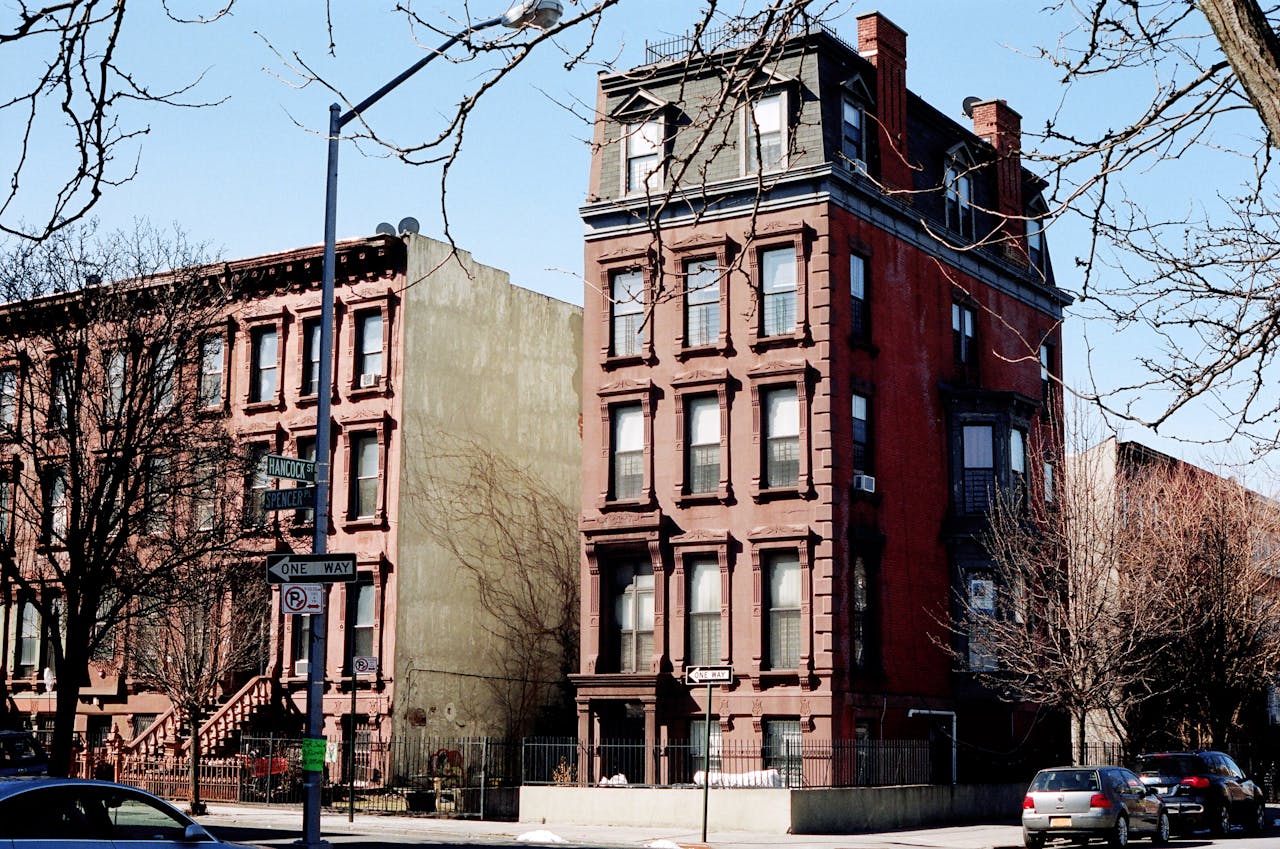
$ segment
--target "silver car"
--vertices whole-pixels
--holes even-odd
[[[1169,840],[1170,820],[1163,801],[1130,770],[1115,766],[1059,767],[1040,771],[1033,780],[1024,798],[1022,815],[1023,837],[1027,849],[1039,849],[1050,838],[1103,838],[1114,849],[1125,847],[1132,836],[1144,835],[1150,837],[1154,845],[1164,845]]]
[[[217,840],[202,827],[165,802],[139,789],[108,782],[46,777],[0,777],[0,847],[19,849],[53,846],[113,849],[117,847],[134,845],[157,849],[198,846],[204,849],[242,846]]]

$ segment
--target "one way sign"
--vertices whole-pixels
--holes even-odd
[[[353,582],[357,579],[356,558],[355,554],[307,554],[286,553],[267,555],[267,581],[273,584],[298,583],[320,583]]]

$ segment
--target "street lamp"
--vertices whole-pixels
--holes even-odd
[[[333,327],[338,154],[341,130],[387,94],[465,37],[498,24],[514,29],[552,27],[564,12],[561,0],[519,0],[499,16],[464,28],[355,106],[343,113],[338,103],[330,105],[322,287],[322,305],[316,436],[316,517],[313,545],[314,554],[326,554],[329,498],[329,457],[332,381]],[[327,610],[312,618],[307,698],[307,737],[313,741],[323,739],[323,696]],[[322,771],[306,770],[303,847],[315,849],[324,845],[320,840],[320,820]]]

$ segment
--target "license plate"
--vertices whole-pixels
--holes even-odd
[[[1050,817],[1049,824],[1051,828],[1069,828],[1071,825],[1071,817]]]

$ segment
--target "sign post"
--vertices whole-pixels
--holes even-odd
[[[705,844],[707,839],[707,824],[709,801],[710,773],[710,751],[713,687],[717,684],[732,685],[734,679],[732,666],[695,666],[686,669],[686,683],[691,686],[706,683],[706,698],[704,740],[704,787],[701,832],[701,842]]]
[[[355,718],[357,706],[357,676],[364,674],[376,674],[378,657],[350,656],[350,671],[351,701],[350,710],[351,724],[349,728],[347,767],[349,783],[348,790],[348,822],[354,822],[355,796]]]

